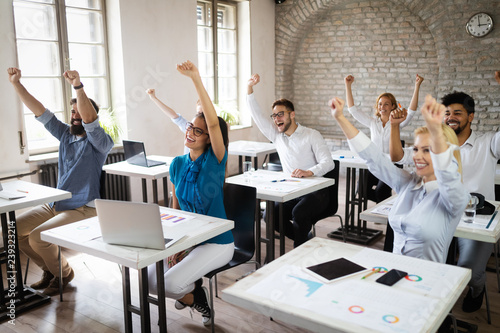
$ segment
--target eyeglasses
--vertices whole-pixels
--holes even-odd
[[[292,112],[288,110],[286,111],[281,111],[277,113],[274,113],[269,116],[273,119],[275,119],[277,117],[281,117],[279,118],[283,117],[285,112]]]
[[[201,135],[206,134],[208,135],[208,133],[204,133],[206,132],[202,129],[193,125],[193,123],[189,122],[187,123],[186,124],[186,131],[193,131],[193,133],[196,137],[200,137]]]

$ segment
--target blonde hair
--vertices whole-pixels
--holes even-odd
[[[454,145],[459,146],[459,142],[456,134],[450,126],[444,124],[440,125],[442,126],[443,133],[446,139],[446,142]],[[453,154],[458,164],[458,171],[462,177],[462,168],[461,157],[459,149],[455,150],[454,150]],[[429,134],[429,131],[427,127],[423,126],[418,128],[414,131],[414,135],[415,137],[421,134]]]
[[[391,110],[391,111],[395,109],[397,106],[397,102],[394,95],[390,93],[382,93],[377,97],[376,102],[374,106],[375,110],[375,115],[380,118],[381,116],[380,111],[379,113],[378,108],[379,100],[383,97],[388,97],[391,102],[393,106],[393,107]]]

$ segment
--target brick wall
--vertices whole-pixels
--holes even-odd
[[[353,88],[355,104],[364,112],[373,114],[376,97],[383,92],[390,92],[407,108],[411,98],[416,73],[424,76],[425,80],[421,87],[420,104],[427,93],[439,98],[453,90],[461,90],[470,94],[476,100],[476,114],[472,130],[483,131],[500,130],[500,87],[493,78],[494,70],[500,70],[500,0],[468,0],[378,0],[368,1],[340,0],[289,0],[276,7],[276,97],[289,98],[294,102],[298,121],[302,124],[318,129],[327,139],[332,149],[345,147],[342,133],[331,117],[326,103],[333,95],[345,98],[344,77],[349,74],[356,76]],[[484,38],[472,38],[465,32],[465,24],[469,17],[480,11],[488,12],[496,23],[494,30]],[[404,129],[402,135],[407,142],[412,142],[413,130],[424,123],[417,114],[409,126]],[[354,121],[358,128],[369,134],[369,129]]]

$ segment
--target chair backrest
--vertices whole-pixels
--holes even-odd
[[[330,203],[327,208],[323,214],[324,217],[332,216],[337,212],[338,208],[338,197],[339,179],[340,163],[338,160],[334,160],[334,169],[330,171],[322,177],[330,178],[334,179],[334,185],[329,187]]]
[[[224,186],[224,202],[227,218],[235,222],[235,226],[232,232],[233,232],[235,248],[245,252],[252,257],[255,250],[255,240],[254,236],[255,232],[255,219],[256,197],[256,188],[247,186],[226,183]]]
[[[269,160],[267,164],[267,170],[274,171],[282,171],[282,167],[281,162],[279,156],[279,154],[275,152],[276,153],[273,153],[269,154]]]

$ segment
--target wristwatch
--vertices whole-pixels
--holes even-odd
[[[76,90],[80,89],[84,87],[83,83],[79,83],[81,84],[77,86],[73,86],[74,89]]]

